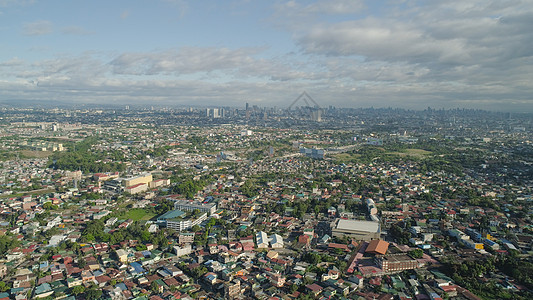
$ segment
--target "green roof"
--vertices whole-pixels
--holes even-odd
[[[64,286],[61,286],[52,290],[54,290],[54,292],[61,293],[59,292],[65,293],[67,293],[65,292],[69,289],[68,287],[63,285]]]
[[[195,289],[195,287],[193,286],[188,286],[180,290],[180,292],[186,293],[190,291]]]
[[[162,279],[159,279],[155,280],[156,284],[158,284],[160,286],[167,286],[163,281]]]
[[[62,287],[67,287],[59,280],[57,280],[50,283],[50,284],[53,289],[58,289]]]
[[[175,219],[179,218],[185,214],[186,213],[180,210],[173,210],[164,214],[157,218],[157,220],[164,220]]]

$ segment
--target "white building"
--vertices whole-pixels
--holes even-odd
[[[179,231],[187,230],[188,229],[203,222],[203,221],[207,219],[207,213],[204,213],[204,214],[195,219],[172,219],[166,220],[166,227],[172,229]]]
[[[187,245],[179,246],[175,246],[174,245],[173,250],[177,257],[183,256],[192,253],[192,248],[190,244],[185,244]]]
[[[256,234],[256,240],[257,248],[268,248],[269,244],[269,242],[268,237],[266,233],[262,231],[261,231]]]
[[[202,212],[206,212],[210,215],[216,212],[216,204],[214,203],[203,203],[195,202],[184,200],[176,200],[174,204],[174,209],[176,210],[189,211],[193,211],[197,209]]]
[[[284,244],[283,239],[280,235],[276,234],[274,234],[270,236],[269,241],[272,248],[283,248]]]

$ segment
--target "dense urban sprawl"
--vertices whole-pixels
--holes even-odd
[[[254,107],[245,108],[129,109],[1,109],[0,116],[0,299],[456,299],[533,299],[533,142],[531,114],[510,114],[468,110],[437,110],[411,111],[388,109],[312,109],[296,108],[292,111]]]

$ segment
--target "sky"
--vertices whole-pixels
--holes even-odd
[[[305,90],[321,107],[387,107],[412,109],[437,108],[472,108],[498,111],[533,112],[533,0],[388,0],[318,0],[312,1],[260,0],[90,0],[0,0],[0,101],[57,101],[70,103],[199,106],[225,106],[244,107],[245,103],[269,107],[287,107]]]

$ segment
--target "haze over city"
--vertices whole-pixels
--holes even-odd
[[[353,107],[396,107],[412,109],[437,108],[471,108],[510,112],[533,111],[532,86],[533,1],[466,1],[370,1],[350,0],[310,1],[184,1],[180,0],[150,1],[0,1],[0,102],[49,101],[86,104],[191,105],[243,106],[247,102],[253,105],[286,107],[305,90],[322,106]]]

